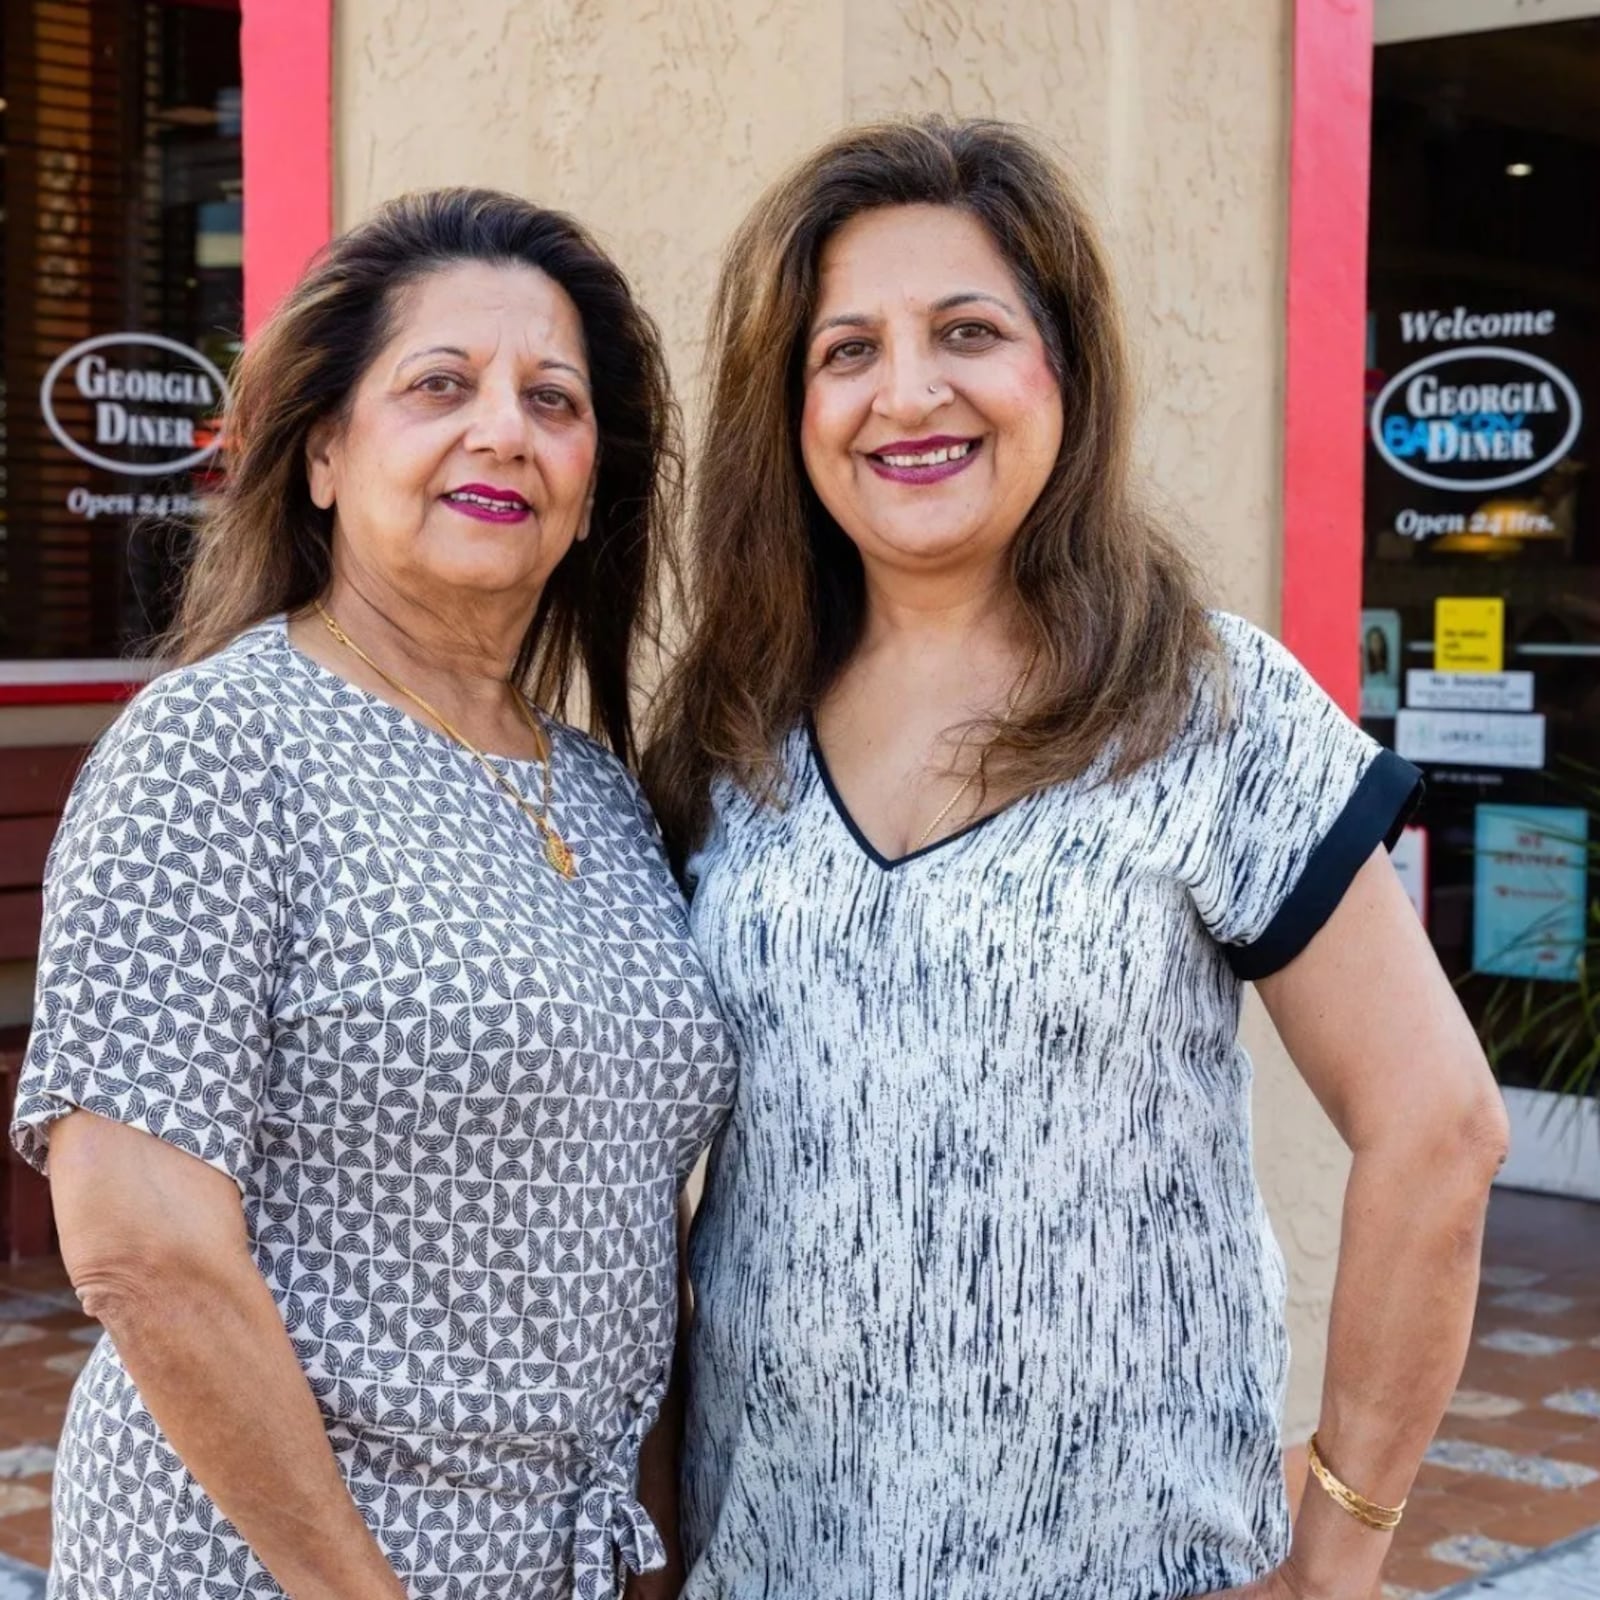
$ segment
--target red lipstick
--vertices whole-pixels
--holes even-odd
[[[518,523],[531,515],[531,508],[526,500],[516,491],[479,483],[470,483],[448,491],[440,498],[454,511],[478,520],[501,524]]]
[[[976,438],[939,435],[921,439],[896,441],[879,447],[866,455],[867,463],[877,475],[891,481],[913,485],[926,485],[941,482],[966,469],[978,455],[982,441]]]

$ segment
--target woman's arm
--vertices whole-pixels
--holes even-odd
[[[1501,1099],[1479,1045],[1384,851],[1364,864],[1333,916],[1295,960],[1257,986],[1290,1055],[1354,1155],[1346,1192],[1318,1442],[1330,1471],[1365,1498],[1390,1507],[1403,1501],[1463,1368],[1474,1313],[1483,1222],[1490,1183],[1504,1157],[1509,1132]],[[1368,1600],[1391,1540],[1342,1511],[1314,1481],[1308,1483],[1288,1563],[1260,1592],[1319,1600]]]
[[[51,1128],[49,1170],[64,1262],[87,1313],[103,1324],[148,1409],[181,1459],[292,1600],[404,1600],[405,1591],[364,1522],[339,1472],[314,1399],[278,1310],[250,1254],[238,1190],[228,1176],[148,1133],[78,1110]]]
[[[638,1496],[662,1537],[668,1559],[664,1569],[641,1575],[629,1574],[625,1591],[626,1600],[677,1600],[686,1578],[679,1526],[679,1476],[685,1405],[687,1338],[692,1319],[692,1293],[687,1272],[687,1238],[692,1209],[686,1192],[678,1200],[679,1308],[675,1354],[668,1387],[657,1422],[640,1449]]]

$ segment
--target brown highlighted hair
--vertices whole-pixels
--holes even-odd
[[[1011,268],[1056,367],[1066,411],[1063,443],[1054,470],[1009,547],[1009,579],[1040,658],[1026,698],[1011,717],[989,725],[988,789],[1010,799],[1082,774],[1106,752],[1108,775],[1122,776],[1162,752],[1192,707],[1197,672],[1214,653],[1191,567],[1167,533],[1141,509],[1129,485],[1130,378],[1109,272],[1086,209],[1060,168],[1020,129],[1000,122],[929,118],[853,128],[817,150],[766,193],[730,242],[711,323],[709,408],[687,552],[688,642],[660,699],[645,779],[678,864],[705,831],[710,782],[724,773],[762,800],[781,802],[777,752],[785,733],[817,705],[858,644],[864,618],[861,559],[808,484],[799,448],[804,340],[816,307],[820,259],[830,237],[855,215],[901,205],[949,206],[978,218]]]
[[[630,702],[636,646],[655,614],[661,546],[675,511],[682,475],[676,413],[659,336],[620,271],[573,219],[505,193],[458,188],[407,194],[330,244],[239,358],[224,426],[226,471],[222,489],[206,504],[174,624],[159,652],[176,665],[207,656],[268,615],[299,610],[321,595],[329,581],[333,515],[312,503],[305,466],[307,437],[320,421],[345,415],[361,376],[390,337],[402,292],[435,271],[468,261],[527,266],[545,273],[571,297],[583,326],[598,432],[597,480],[588,538],[573,545],[547,583],[515,663],[514,676],[539,701],[562,716],[578,690],[586,691],[590,731],[626,761],[636,754]]]

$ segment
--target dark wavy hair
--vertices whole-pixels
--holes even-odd
[[[704,833],[710,781],[725,773],[762,800],[780,801],[777,751],[785,733],[823,697],[860,640],[865,604],[861,558],[809,486],[799,448],[804,343],[817,301],[820,259],[829,240],[849,219],[874,209],[918,204],[957,208],[980,220],[1015,276],[1058,372],[1067,422],[1055,468],[1010,545],[1009,577],[1039,662],[1023,704],[989,726],[988,788],[1010,798],[1080,775],[1106,750],[1111,775],[1125,774],[1162,752],[1192,707],[1196,673],[1215,653],[1191,567],[1169,535],[1140,506],[1129,483],[1130,379],[1110,276],[1086,208],[1057,164],[1021,130],[1005,123],[927,118],[854,128],[821,147],[764,194],[728,247],[711,322],[709,408],[687,550],[688,640],[658,702],[645,780],[678,864]]]
[[[270,614],[298,611],[323,593],[329,582],[333,515],[312,503],[305,467],[307,437],[321,421],[344,416],[364,371],[390,336],[401,292],[435,271],[465,261],[526,265],[545,273],[569,295],[581,316],[599,436],[597,478],[588,539],[574,544],[548,581],[515,662],[515,679],[559,716],[581,692],[592,733],[626,761],[637,755],[630,701],[637,645],[656,620],[662,547],[682,486],[682,458],[677,418],[659,335],[621,272],[574,219],[505,193],[455,187],[403,196],[330,244],[243,353],[235,370],[224,428],[226,468],[222,487],[205,505],[174,623],[159,652],[175,665],[207,656]]]

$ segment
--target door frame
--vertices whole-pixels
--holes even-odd
[[[333,111],[332,90],[333,0],[243,0],[241,30],[243,141],[245,335],[253,334],[331,236],[333,217]]]
[[[1358,623],[1362,589],[1364,429],[1359,425],[1364,399],[1368,189],[1370,167],[1373,0],[1297,0],[1294,10],[1286,294],[1281,638],[1338,704],[1354,717],[1359,703]]]
[[[1384,44],[1600,17],[1600,0],[1377,0],[1374,22],[1374,43]]]

